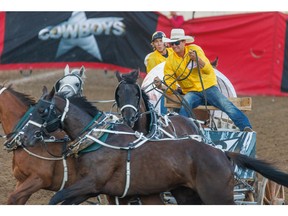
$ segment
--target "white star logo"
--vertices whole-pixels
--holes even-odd
[[[90,35],[86,37],[74,38],[62,38],[59,44],[56,56],[56,58],[66,53],[74,47],[77,46],[86,51],[93,56],[99,60],[102,61],[102,57],[97,43],[95,38],[94,35]],[[73,12],[70,18],[68,19],[67,24],[75,24],[79,25],[84,24],[87,20],[87,18],[85,12]]]

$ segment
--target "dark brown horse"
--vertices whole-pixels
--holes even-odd
[[[115,100],[119,109],[120,109],[122,118],[124,123],[131,127],[133,130],[142,132],[146,135],[156,136],[161,138],[170,137],[181,137],[189,135],[202,135],[201,131],[200,131],[198,126],[196,125],[196,121],[180,115],[165,116],[161,116],[157,114],[153,106],[149,101],[149,98],[145,91],[141,89],[137,82],[140,71],[136,70],[126,74],[120,75],[119,71],[115,74],[119,82],[119,83],[115,91]]]
[[[50,201],[50,205],[79,199],[79,197],[86,198],[100,194],[106,194],[114,196],[126,196],[155,194],[179,188],[188,188],[194,191],[194,198],[199,200],[205,204],[234,204],[233,196],[234,182],[233,167],[231,161],[241,167],[254,170],[269,179],[287,187],[288,183],[288,174],[281,172],[266,162],[233,152],[223,152],[206,144],[190,139],[174,139],[162,141],[149,141],[126,125],[111,123],[105,119],[105,115],[85,99],[81,97],[70,99],[70,103],[61,97],[51,94],[47,95],[47,88],[30,117],[31,123],[21,130],[21,138],[25,144],[33,144],[38,136],[34,136],[40,132],[43,136],[61,125],[73,141],[69,148],[72,153],[83,145],[96,142],[99,146],[98,150],[80,154],[79,161],[79,172],[81,176],[74,184],[56,193]]]
[[[57,92],[61,94],[67,98],[69,98],[73,96],[82,96],[82,93],[84,85],[84,81],[86,77],[85,74],[85,69],[83,65],[80,69],[75,69],[69,72],[69,68],[68,64],[65,68],[64,73],[65,71],[64,76],[57,81],[56,82],[54,86],[55,92]],[[141,198],[135,197],[127,198],[127,197],[120,199],[122,198],[110,197],[106,197],[110,205],[111,204],[118,204],[123,205],[133,203],[140,203],[146,205],[156,205],[165,204],[163,198],[163,196],[157,195],[153,196],[151,195],[149,196],[142,196]],[[141,199],[139,202],[136,200]]]

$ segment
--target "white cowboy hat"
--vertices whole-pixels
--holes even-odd
[[[186,36],[185,33],[186,32],[182,29],[172,29],[171,32],[171,36],[170,40],[169,38],[164,38],[163,36],[162,41],[166,43],[174,42],[182,40],[186,40],[187,43],[191,43],[194,42],[194,37],[190,36]]]

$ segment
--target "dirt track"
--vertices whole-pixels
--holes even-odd
[[[288,121],[288,97],[262,97],[252,97],[253,100],[252,111],[247,114],[253,126],[253,128],[257,133],[257,154],[258,158],[265,159],[272,162],[278,167],[287,172],[288,172],[288,141],[287,137]],[[38,99],[42,92],[43,85],[45,85],[50,89],[51,89],[56,80],[62,76],[64,71],[60,70],[58,71],[54,71],[48,76],[44,76],[48,71],[33,71],[32,75],[25,77],[17,71],[4,72],[0,72],[0,81],[1,85],[5,81],[14,82],[13,86],[15,90],[28,94]],[[117,82],[115,75],[113,72],[106,74],[101,70],[90,70],[88,69],[86,74],[88,78],[85,84],[84,93],[89,100],[106,100],[114,98],[114,92]],[[13,191],[16,182],[12,174],[12,159],[13,153],[8,153],[3,150],[3,144],[0,150],[0,163],[1,167],[0,186],[0,205],[6,203],[9,192]],[[33,195],[29,200],[27,204],[47,204],[54,192],[42,190]],[[96,106],[102,110],[108,110],[111,108],[111,104],[102,105],[98,104]],[[286,203],[288,203],[288,190],[285,188],[286,196]],[[3,134],[1,127],[0,133]]]

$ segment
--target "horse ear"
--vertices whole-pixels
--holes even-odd
[[[43,86],[42,93],[42,95],[44,95],[48,93],[48,90],[46,86]]]
[[[52,99],[55,93],[55,88],[52,88],[52,89],[49,94],[48,97],[48,99]]]
[[[68,75],[70,73],[69,70],[69,65],[67,64],[64,70],[64,76]]]
[[[139,69],[131,72],[131,77],[134,78],[132,79],[136,81],[138,79],[139,75]]]
[[[116,76],[118,80],[118,82],[122,81],[123,79],[119,71],[116,71]]]
[[[48,100],[49,99],[50,99],[54,96],[55,92],[55,88],[53,87],[49,94],[48,94],[48,90],[46,86],[43,86],[42,93],[41,99],[42,97],[42,99],[48,95]]]
[[[82,64],[82,68],[81,66],[79,73],[79,74],[81,78],[84,74],[86,70],[84,66]]]

